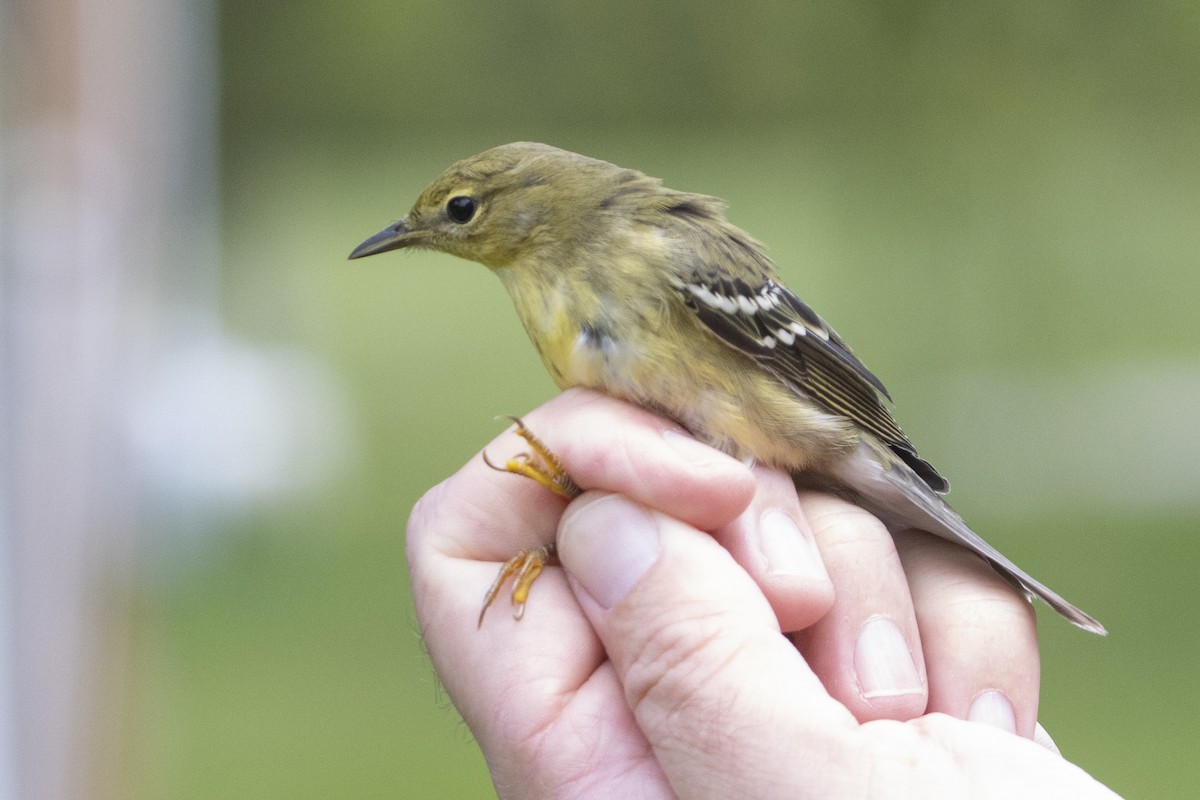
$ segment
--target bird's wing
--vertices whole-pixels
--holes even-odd
[[[753,282],[715,270],[697,270],[676,285],[684,301],[704,326],[727,344],[747,354],[791,389],[820,403],[825,409],[846,417],[881,440],[902,459],[935,491],[946,492],[949,483],[927,462],[918,457],[915,449],[882,402],[881,395],[890,399],[884,386],[822,318],[785,286],[769,277],[755,277]]]

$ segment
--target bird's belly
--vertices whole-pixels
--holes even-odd
[[[525,326],[555,384],[561,388],[582,387],[600,391],[672,417],[701,440],[735,457],[782,469],[824,471],[856,449],[858,437],[851,423],[836,414],[831,414],[763,370],[746,363],[746,356],[698,329],[690,339],[689,357],[682,360],[675,347],[657,337],[659,328],[679,323],[668,318],[616,319],[602,312],[617,306],[597,297],[584,314],[567,312],[579,302],[563,283],[516,304]],[[508,284],[515,297],[526,288],[520,284]],[[640,332],[636,337],[621,335],[630,329]],[[582,316],[590,322],[580,327],[577,320]]]
[[[625,398],[630,398],[636,388],[637,374],[642,368],[641,357],[623,342],[593,328],[585,328],[571,341],[557,352],[545,352],[548,367],[562,388],[577,386],[592,388]]]
[[[702,357],[690,363],[661,363],[646,349],[587,328],[559,352],[542,352],[560,388],[579,386],[601,391],[672,417],[699,439],[738,459],[752,459],[769,466],[792,470],[822,469],[831,459],[837,459],[857,441],[844,419],[827,413],[760,372],[737,374],[719,359],[711,361]]]

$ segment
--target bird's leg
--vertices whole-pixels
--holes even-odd
[[[496,578],[485,596],[477,622],[477,627],[481,627],[484,616],[505,582],[511,576],[515,582],[512,593],[513,615],[514,619],[520,620],[523,616],[525,605],[531,586],[541,573],[545,565],[555,556],[556,546],[551,543],[546,545],[520,551],[501,566]]]
[[[520,453],[509,459],[501,466],[492,463],[485,452],[481,455],[488,466],[499,471],[525,476],[552,490],[557,494],[569,500],[579,496],[583,492],[566,472],[557,456],[534,434],[528,429],[519,417],[508,416],[516,425],[515,433],[528,443],[533,453]]]
[[[569,500],[581,495],[582,490],[566,472],[557,456],[516,417],[509,417],[516,425],[515,433],[527,442],[532,452],[520,453],[506,461],[503,466],[496,465],[483,453],[483,460],[491,468],[529,478]],[[477,624],[481,626],[484,615],[509,577],[514,579],[512,595],[513,617],[521,620],[530,588],[548,562],[554,558],[556,551],[555,543],[550,544],[522,550],[503,564],[494,582],[486,593]]]

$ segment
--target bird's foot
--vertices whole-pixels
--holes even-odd
[[[519,417],[508,416],[516,425],[515,433],[527,442],[533,452],[520,453],[506,461],[502,466],[494,464],[484,451],[482,456],[485,463],[490,467],[499,471],[521,475],[531,479],[569,500],[578,496],[583,492],[566,472],[557,456],[534,434],[528,429]]]
[[[509,417],[516,425],[515,433],[529,444],[531,452],[520,453],[499,465],[495,464],[483,453],[483,460],[491,468],[529,478],[569,500],[581,495],[582,490],[566,472],[557,456],[517,417]],[[543,546],[522,550],[503,564],[496,578],[485,596],[477,623],[480,627],[485,614],[506,581],[512,576],[514,583],[512,594],[513,616],[518,620],[522,618],[530,588],[545,567],[555,556],[556,546],[552,543]]]

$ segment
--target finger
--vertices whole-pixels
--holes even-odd
[[[797,631],[809,626],[827,613],[833,602],[833,586],[822,562],[820,553],[799,503],[794,483],[788,474],[756,466],[756,493],[748,508],[732,522],[715,530],[713,534],[756,583],[770,604],[783,631]]]
[[[614,495],[588,494],[570,506],[559,529],[559,553],[580,603],[604,645],[638,723],[678,796],[745,797],[746,787],[794,784],[798,752],[850,753],[845,744],[856,724],[852,716],[829,696],[792,644],[780,633],[773,611],[752,580],[713,538],[691,526]]]
[[[517,624],[509,615],[496,615],[480,630],[473,623],[484,578],[466,568],[479,564],[446,555],[430,544],[441,530],[455,530],[469,518],[460,513],[473,488],[460,473],[427,493],[415,509],[409,523],[409,560],[417,611],[425,646],[443,686],[482,749],[500,797],[528,797],[533,776],[544,796],[586,796],[580,785],[580,754],[604,754],[589,777],[619,795],[671,796],[664,777],[622,699],[622,690],[597,638],[563,582],[561,570],[552,570],[537,586],[539,608]],[[496,565],[486,564],[490,576]]]
[[[1037,720],[1040,670],[1035,615],[1029,602],[977,555],[934,536],[916,531],[901,531],[895,536],[898,552],[908,578],[919,626],[929,681],[929,712],[942,712],[959,718],[985,722],[1031,739]]]
[[[610,397],[585,390],[568,390],[523,417],[527,425],[561,460],[567,472],[583,487],[619,492],[708,530],[726,523],[743,511],[754,494],[754,477],[747,466],[699,442],[669,420]],[[553,542],[553,533],[567,501],[531,480],[490,468],[480,457],[474,457],[459,472],[458,486],[470,494],[460,495],[459,526],[444,530],[437,544],[446,554],[501,563],[519,550]],[[496,460],[503,460],[530,448],[510,427],[483,449]]]
[[[476,627],[481,599],[497,572],[497,564],[461,552],[460,542],[490,532],[503,539],[512,525],[543,541],[552,541],[558,517],[551,519],[541,506],[555,506],[547,491],[539,502],[478,505],[489,493],[472,471],[464,469],[428,492],[414,508],[407,525],[407,554],[416,612],[424,644],[442,684],[485,751],[500,741],[525,739],[559,712],[560,699],[582,686],[604,660],[602,648],[579,609],[559,569],[545,569],[531,593],[532,610],[518,623],[509,613],[491,613],[482,627]],[[540,694],[533,698],[513,691],[514,686],[537,685]],[[489,519],[488,511],[500,518],[498,522]],[[519,548],[510,545],[509,555]]]
[[[884,525],[867,512],[842,499],[818,493],[802,492],[799,499],[834,587],[834,602],[829,613],[793,638],[832,696],[841,701],[861,721],[877,719],[908,720],[926,712],[927,686],[922,645],[907,581],[892,538]]]
[[[560,458],[565,469],[582,488],[618,493],[701,528],[711,529],[727,523],[744,510],[755,492],[754,476],[746,465],[693,438],[676,423],[664,417],[602,394],[577,388],[561,394],[528,415],[524,422]],[[523,444],[513,436],[511,446],[499,440],[488,447],[499,455],[522,449]]]

